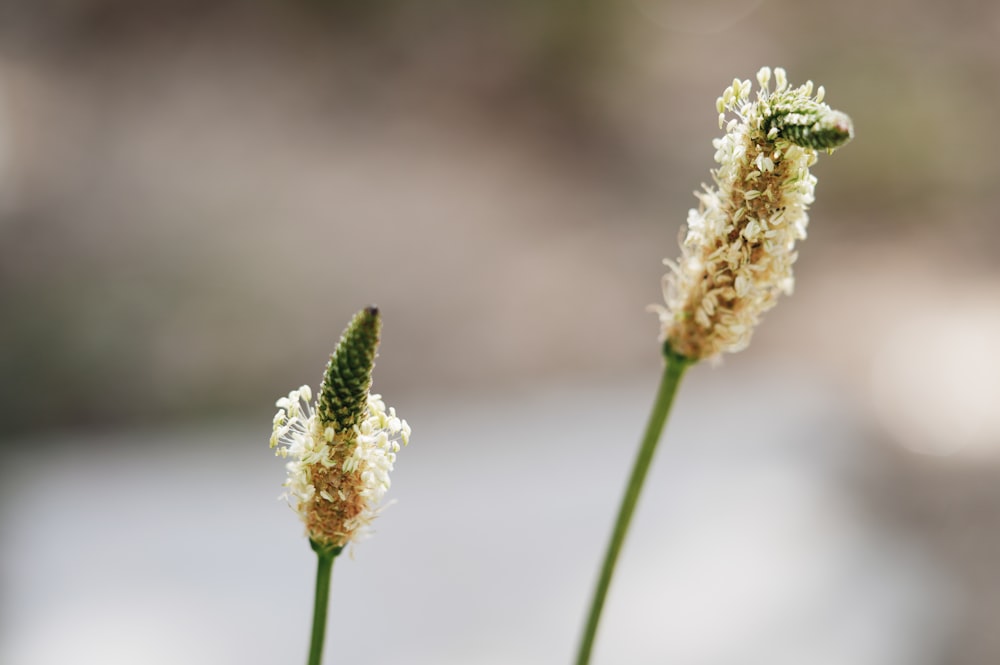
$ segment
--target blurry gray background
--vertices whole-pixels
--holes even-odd
[[[643,308],[660,300],[661,259],[677,255],[677,234],[712,163],[716,98],[734,77],[751,78],[761,65],[785,66],[793,83],[821,82],[830,104],[853,115],[858,138],[833,157],[821,156],[809,239],[801,247],[795,294],[767,316],[749,351],[690,371],[657,459],[606,610],[594,663],[990,665],[1000,661],[1000,271],[995,205],[1000,137],[993,129],[1000,97],[1000,4],[985,2],[598,1],[428,2],[0,1],[0,589],[0,663],[275,663],[305,659],[314,560],[293,513],[277,500],[284,471],[266,448],[275,397],[304,382],[314,384],[350,314],[372,301],[382,308],[386,326],[374,384],[413,426],[377,536],[335,566],[328,661],[357,663],[569,663],[611,519],[654,391],[659,368],[656,319]]]

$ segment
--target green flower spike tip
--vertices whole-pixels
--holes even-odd
[[[333,426],[336,431],[346,431],[359,424],[364,416],[366,402],[372,381],[372,373],[381,331],[381,318],[377,307],[371,306],[357,313],[345,330],[326,367],[318,401],[319,420],[325,425]]]
[[[783,70],[779,68],[775,70],[777,88],[773,94],[767,95],[770,73],[769,68],[763,68],[757,75],[764,94],[760,96],[761,127],[768,140],[777,141],[783,139],[804,148],[821,149],[831,152],[853,138],[853,126],[848,114],[829,108],[823,101],[826,92],[821,85],[812,98],[813,83],[809,81],[798,88],[789,88]]]

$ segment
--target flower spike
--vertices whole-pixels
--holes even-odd
[[[277,401],[270,444],[279,456],[289,458],[286,496],[304,523],[313,548],[337,554],[348,543],[360,539],[379,512],[382,499],[390,487],[390,474],[401,446],[409,443],[410,426],[396,415],[395,409],[386,406],[379,395],[370,393],[371,378],[381,327],[379,312],[374,306],[356,314],[346,329],[328,363],[319,395],[314,403],[310,386],[303,386]]]
[[[813,202],[816,179],[809,171],[820,149],[831,152],[853,138],[851,118],[822,102],[826,92],[821,85],[814,97],[812,81],[796,88],[790,87],[784,70],[763,68],[757,73],[758,90],[755,99],[751,99],[752,82],[735,79],[715,103],[725,135],[713,142],[718,167],[711,172],[715,185],[696,193],[701,206],[689,212],[681,257],[664,279],[665,306],[656,307],[661,319],[661,337],[669,351],[695,361],[745,349],[762,314],[775,305],[779,294],[792,292],[795,241],[806,238],[807,208]]]

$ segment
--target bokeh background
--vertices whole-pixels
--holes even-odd
[[[0,585],[0,662],[8,665],[63,663],[273,663],[305,660],[314,561],[293,514],[277,499],[284,470],[266,448],[275,397],[304,382],[314,383],[351,313],[374,301],[383,309],[386,330],[374,382],[415,429],[394,475],[394,504],[377,522],[378,535],[335,566],[329,662],[448,665],[570,662],[602,548],[658,376],[657,322],[644,308],[660,299],[661,258],[675,256],[677,235],[712,162],[716,98],[734,76],[750,79],[763,64],[786,67],[794,84],[812,78],[854,119],[857,139],[814,169],[820,180],[808,240],[801,247],[795,295],[768,315],[747,352],[689,372],[612,589],[594,663],[990,665],[1000,661],[1000,280],[995,119],[1000,98],[1000,4],[977,0],[804,3],[789,0],[449,1],[6,0],[0,3]]]

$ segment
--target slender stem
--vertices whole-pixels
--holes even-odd
[[[330,549],[319,546],[312,541],[313,548],[318,558],[313,621],[308,665],[320,665],[326,628],[328,602],[333,562],[341,548]]]
[[[658,391],[642,442],[623,496],[614,527],[605,555],[577,656],[576,665],[585,665],[589,663],[603,606],[608,592],[616,563],[624,541],[638,498],[680,381],[692,361],[665,348],[666,362]]]

